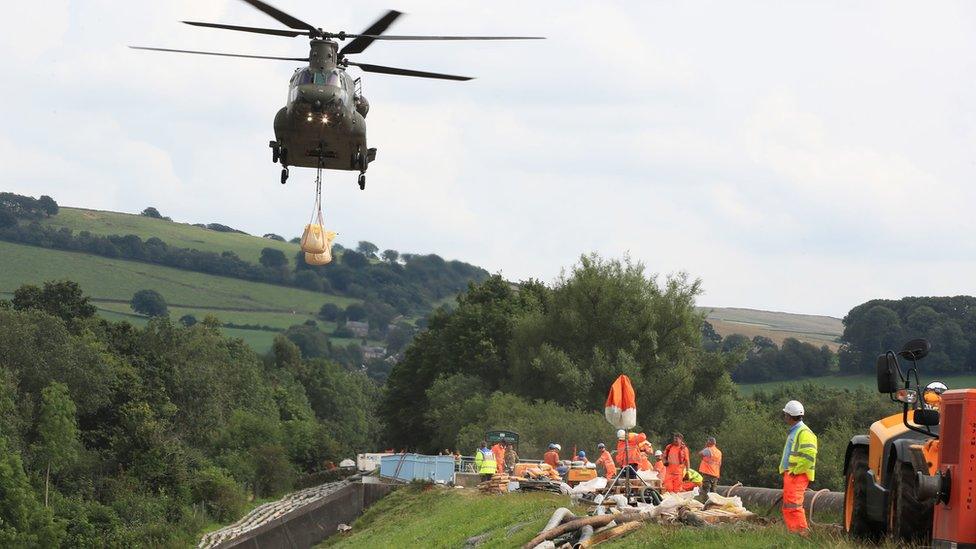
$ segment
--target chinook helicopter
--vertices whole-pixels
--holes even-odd
[[[317,168],[320,182],[322,169],[359,171],[359,188],[365,190],[365,172],[376,156],[376,149],[367,147],[365,119],[370,106],[363,94],[360,78],[352,79],[345,69],[350,66],[372,73],[460,81],[472,80],[470,77],[390,67],[350,61],[347,56],[361,53],[376,40],[407,41],[434,40],[518,40],[543,38],[523,36],[443,36],[383,35],[387,28],[402,14],[392,9],[359,34],[326,32],[259,0],[242,0],[288,27],[288,29],[274,29],[191,21],[182,21],[187,25],[287,37],[308,36],[310,43],[309,57],[279,57],[135,46],[130,48],[142,50],[242,58],[308,62],[308,66],[296,69],[290,80],[287,105],[277,112],[274,121],[275,140],[270,142],[272,162],[282,164],[281,183],[287,182],[290,167]],[[337,41],[352,40],[340,49]]]

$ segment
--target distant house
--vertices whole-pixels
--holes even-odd
[[[355,321],[347,321],[345,325],[347,329],[351,331],[355,337],[360,338],[364,338],[368,336],[369,330],[369,325],[367,322]]]
[[[368,360],[375,359],[382,359],[386,354],[386,348],[379,346],[366,346],[362,348],[363,357]]]

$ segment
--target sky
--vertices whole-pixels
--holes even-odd
[[[369,146],[379,149],[362,193],[353,172],[325,171],[325,223],[347,247],[364,240],[403,252],[432,253],[473,263],[511,279],[554,280],[587,252],[637,260],[662,277],[682,271],[703,281],[701,304],[840,316],[869,298],[971,294],[976,276],[976,105],[976,4],[969,2],[675,2],[481,2],[272,0],[276,7],[328,30],[358,32],[390,8],[407,13],[388,31],[397,34],[501,34],[546,36],[548,40],[504,43],[376,42],[356,61],[475,76],[471,82],[448,82],[370,74],[364,76]],[[312,212],[315,170],[293,169],[285,187],[269,155],[273,116],[286,100],[288,78],[299,63],[190,56],[129,50],[136,45],[294,57],[308,54],[305,40],[187,27],[181,19],[269,27],[281,25],[239,0],[142,2],[42,0],[8,5],[0,25],[0,191],[52,196],[62,205],[131,212],[151,205],[178,221],[223,223],[256,234],[299,235]]]

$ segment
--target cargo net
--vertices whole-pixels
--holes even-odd
[[[325,230],[322,208],[322,171],[320,167],[317,171],[315,186],[315,197],[312,214],[309,222],[306,226],[301,239],[301,249],[305,254],[304,258],[306,263],[310,265],[326,265],[332,261],[332,243],[337,233]]]

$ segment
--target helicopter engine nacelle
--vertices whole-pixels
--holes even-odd
[[[366,117],[369,111],[370,106],[368,100],[364,96],[360,95],[355,95],[355,107],[358,113],[364,118]]]

